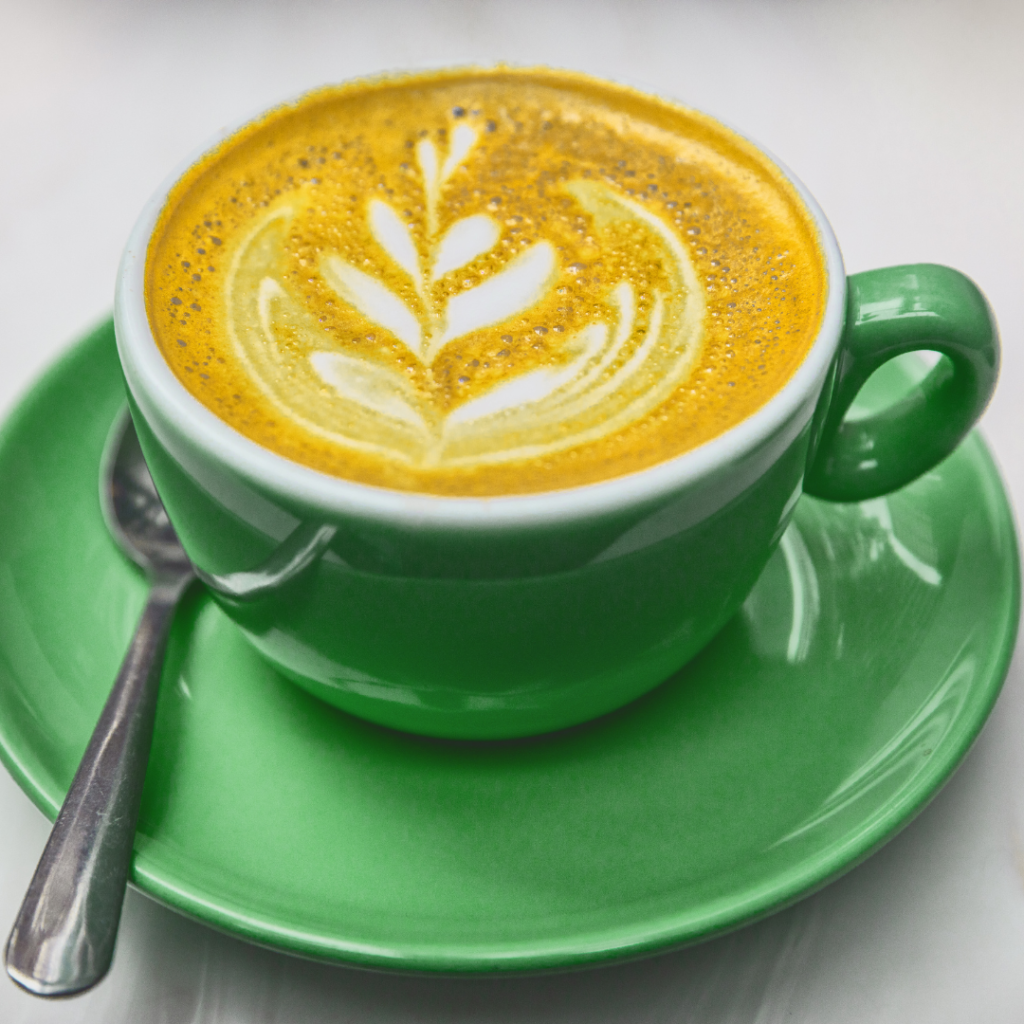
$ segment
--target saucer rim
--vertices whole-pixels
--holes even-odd
[[[809,858],[738,895],[718,898],[716,910],[709,903],[655,916],[643,916],[629,928],[618,926],[539,941],[501,942],[503,956],[477,945],[461,947],[448,942],[442,954],[435,945],[407,943],[400,952],[279,925],[202,891],[198,882],[186,887],[136,861],[133,870],[135,887],[178,911],[228,933],[263,946],[311,958],[367,967],[435,974],[515,974],[579,966],[648,955],[705,940],[763,918],[817,891],[866,859],[918,815],[956,770],[982,729],[1001,690],[1015,647],[1021,609],[1021,570],[1015,519],[997,464],[981,436],[974,431],[957,452],[971,460],[991,494],[982,500],[990,513],[988,533],[1005,537],[1014,555],[1006,577],[1010,590],[1001,597],[1002,621],[998,623],[998,652],[993,654],[990,672],[971,688],[973,697],[958,716],[959,728],[948,733],[912,786],[885,804],[883,813],[872,815],[869,829],[852,832]],[[68,385],[70,368],[79,360],[96,360],[105,344],[112,344],[112,326],[109,319],[81,338],[44,372],[9,412],[0,428],[0,473],[21,425],[38,404],[46,404],[51,392]],[[0,758],[19,786],[51,821],[59,806],[21,760],[4,721],[0,719]]]

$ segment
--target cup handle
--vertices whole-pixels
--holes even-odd
[[[816,411],[804,488],[808,494],[833,501],[858,501],[877,497],[906,485],[949,455],[980,417],[995,387],[999,364],[999,342],[996,322],[984,296],[970,279],[951,268],[932,264],[916,264],[875,270],[849,276],[845,324],[839,347]],[[875,370],[898,355],[925,348],[945,356],[910,394],[892,406],[863,419],[849,420],[845,417],[857,393]]]

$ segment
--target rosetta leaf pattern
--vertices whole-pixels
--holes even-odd
[[[454,223],[440,241],[430,275],[432,280],[436,281],[448,273],[459,269],[492,249],[499,239],[500,230],[492,218],[485,215],[471,215]]]
[[[389,330],[398,338],[419,358],[423,358],[423,336],[420,323],[415,314],[402,299],[378,279],[336,256],[329,256],[324,260],[321,268],[324,278],[337,294],[370,320]]]
[[[421,468],[477,466],[545,456],[606,437],[633,424],[663,403],[690,371],[702,345],[705,298],[690,257],[672,228],[647,208],[607,182],[579,178],[559,187],[590,220],[594,234],[623,229],[647,239],[648,251],[664,269],[664,285],[637,293],[628,278],[610,284],[599,300],[601,311],[581,328],[560,336],[554,361],[529,368],[447,408],[418,383],[413,366],[400,369],[376,350],[324,348],[323,328],[280,276],[276,260],[294,210],[284,205],[271,211],[250,236],[229,275],[230,319],[238,347],[264,389],[295,420],[354,449]],[[496,221],[482,212],[463,217],[439,230],[443,190],[469,158],[477,139],[472,126],[459,124],[451,133],[448,151],[441,154],[432,139],[421,139],[415,148],[424,196],[422,225],[416,232],[389,203],[375,196],[366,205],[367,227],[382,256],[356,266],[335,252],[322,255],[318,268],[322,279],[344,303],[397,340],[423,368],[429,369],[445,346],[477,331],[502,325],[548,296],[560,274],[558,254],[550,241],[537,239],[490,274],[464,273],[458,291],[440,284],[447,275],[461,272],[500,245],[502,232]]]
[[[426,199],[427,246],[431,259],[425,272],[414,236],[399,214],[386,202],[376,197],[368,203],[367,216],[372,236],[396,266],[411,279],[420,305],[410,305],[383,281],[333,254],[324,258],[321,265],[322,275],[333,291],[365,317],[394,334],[423,365],[430,366],[445,345],[476,330],[499,323],[539,302],[558,268],[553,247],[547,242],[539,242],[513,259],[496,274],[438,304],[432,301],[429,285],[491,251],[500,239],[501,231],[494,219],[484,214],[471,215],[454,222],[442,236],[438,230],[438,208],[444,186],[467,159],[476,142],[476,131],[464,123],[453,130],[449,150],[442,163],[432,139],[421,139],[416,150]]]
[[[515,258],[500,272],[472,289],[453,296],[446,307],[444,329],[434,348],[439,349],[449,342],[474,331],[503,321],[531,305],[543,294],[544,288],[554,275],[556,259],[553,247],[546,240],[537,243]]]
[[[369,205],[369,218],[372,232],[376,240],[388,254],[414,281],[418,281],[421,275],[419,257],[413,237],[407,226],[390,205],[378,199],[372,199]]]

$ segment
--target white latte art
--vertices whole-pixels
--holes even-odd
[[[586,218],[596,242],[628,236],[642,239],[640,250],[659,265],[660,286],[641,293],[628,277],[602,282],[601,312],[582,327],[557,335],[540,326],[551,360],[510,370],[483,390],[470,390],[462,400],[439,401],[437,391],[421,386],[414,369],[429,374],[444,350],[484,331],[501,337],[508,324],[545,302],[573,266],[538,225],[533,238],[500,261],[497,271],[454,287],[464,269],[497,249],[507,234],[507,224],[485,212],[450,220],[445,194],[464,185],[454,180],[480,140],[470,124],[458,124],[450,134],[446,153],[428,138],[420,138],[413,153],[422,183],[422,215],[417,232],[383,196],[370,197],[360,208],[376,246],[359,261],[325,250],[308,272],[324,283],[347,315],[358,317],[369,344],[340,346],[324,332],[299,283],[282,274],[282,252],[291,224],[308,198],[291,193],[270,204],[236,248],[226,277],[226,326],[241,362],[283,417],[334,443],[413,467],[468,467],[544,457],[616,434],[649,415],[681,385],[700,354],[704,337],[705,297],[689,254],[672,226],[613,183],[593,177],[565,180],[552,190],[552,203],[568,204]],[[406,368],[381,354],[385,349],[416,363]]]
[[[228,427],[276,456],[355,484],[448,497],[491,497],[546,493],[613,480],[673,460],[734,428],[786,386],[818,335],[828,289],[817,226],[791,183],[756,147],[700,112],[576,72],[498,66],[379,76],[315,90],[246,124],[190,167],[169,192],[146,253],[146,311],[157,345],[180,385]]]

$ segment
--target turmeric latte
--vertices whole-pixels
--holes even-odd
[[[609,479],[668,460],[727,431],[777,394],[804,358],[820,326],[827,284],[813,220],[789,181],[754,146],[702,114],[572,72],[498,67],[381,78],[316,91],[249,124],[199,161],[174,187],[149,245],[146,274],[146,308],[157,342],[173,372],[199,401],[243,435],[289,459],[343,478],[383,487],[445,495],[497,495],[547,491]]]

